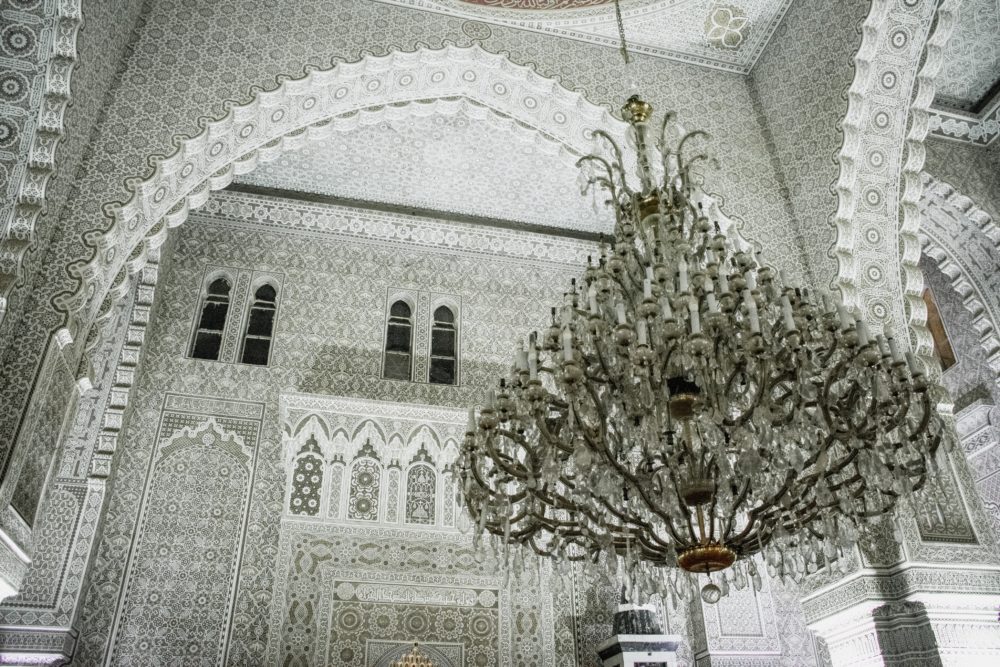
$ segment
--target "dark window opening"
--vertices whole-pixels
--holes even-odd
[[[412,363],[412,311],[409,305],[403,301],[396,301],[390,308],[390,314],[387,326],[384,360],[383,377],[390,379],[410,380]]]
[[[256,290],[247,323],[247,329],[244,338],[241,359],[242,363],[256,365],[267,365],[272,340],[277,296],[275,288],[269,284],[265,284]]]
[[[201,312],[191,349],[190,356],[194,358],[212,360],[218,360],[221,349],[222,338],[229,307],[230,283],[224,278],[218,278],[209,285],[205,296],[202,302]]]
[[[431,334],[430,383],[439,384],[456,384],[457,374],[457,332],[454,312],[447,307],[441,306],[435,310]]]

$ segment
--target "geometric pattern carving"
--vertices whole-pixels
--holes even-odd
[[[311,438],[303,448],[295,463],[292,481],[292,490],[290,504],[290,510],[292,514],[315,516],[319,514],[323,481],[323,462],[315,439]]]
[[[382,466],[375,458],[363,457],[355,461],[351,467],[350,485],[348,505],[348,518],[352,520],[365,521],[376,521],[379,517],[379,496]]]
[[[22,274],[22,259],[38,236],[37,223],[45,210],[50,181],[57,170],[57,148],[64,137],[66,111],[70,105],[70,80],[78,59],[77,40],[83,20],[80,0],[61,0],[57,2],[35,2],[15,0],[4,10],[4,19],[0,26],[0,56],[5,62],[0,71],[0,103],[5,108],[0,121],[0,323],[6,312],[8,291]]]
[[[995,372],[1000,372],[1000,275],[994,270],[1000,258],[1000,232],[989,214],[970,199],[957,191],[950,185],[924,172],[922,176],[924,193],[921,198],[922,221],[920,238],[924,257],[933,262],[950,283],[949,294],[954,293],[968,313],[971,327],[969,334],[977,337],[990,367]],[[945,317],[948,322],[958,321],[953,317]]]
[[[631,51],[744,74],[750,71],[792,0],[740,0],[736,2],[678,2],[671,0],[631,0],[623,3],[621,9]],[[617,42],[615,15],[610,0],[377,0],[383,2],[463,18],[475,19],[485,32],[490,30],[485,24],[516,27],[579,41],[605,45]],[[729,11],[719,13],[720,7]]]
[[[978,544],[978,540],[972,525],[963,499],[950,465],[941,466],[935,483],[920,492],[919,499],[913,504],[917,511],[917,522],[921,539],[926,542]]]
[[[400,502],[400,483],[401,471],[397,465],[391,465],[387,472],[387,478],[385,500],[384,523],[397,523],[399,520]]]
[[[35,552],[41,554],[29,569],[18,596],[5,602],[24,607],[38,606],[51,608],[55,606],[65,572],[62,568],[80,517],[81,503],[84,490],[78,487],[63,487],[56,484],[46,497],[40,521],[33,534]]]
[[[945,50],[945,63],[939,75],[935,104],[957,110],[971,111],[990,91],[1000,78],[1000,42],[997,37],[1000,33],[1000,5],[994,0],[963,0],[959,9],[953,30]]]
[[[426,464],[414,464],[407,473],[405,522],[413,524],[435,525],[436,488],[437,477],[432,467]]]
[[[335,463],[330,468],[330,476],[327,517],[332,519],[336,519],[340,517],[341,505],[341,498],[343,479],[345,466],[341,463]]]
[[[589,198],[581,197],[577,184],[576,155],[540,133],[490,111],[467,104],[459,112],[410,116],[335,133],[286,153],[238,179],[240,184],[426,209],[555,227],[569,227],[596,232],[608,230],[608,215],[593,209]],[[529,188],[497,188],[496,183],[534,173],[547,176]],[[400,155],[401,147],[411,147],[405,158]]]
[[[252,462],[241,438],[210,418],[194,427],[179,430],[163,444],[153,469],[152,480],[145,503],[125,601],[112,649],[112,664],[125,666],[188,663],[195,657],[206,663],[221,660],[222,639],[228,620],[231,575],[236,563],[243,519],[243,497],[247,494]]]

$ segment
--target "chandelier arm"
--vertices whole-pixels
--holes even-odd
[[[617,166],[620,175],[624,180],[624,165],[623,154],[616,140],[606,131],[601,129],[597,129],[592,132],[593,139],[603,139],[610,145],[615,159],[610,163]]]
[[[611,273],[611,279],[620,287],[619,295],[626,297],[633,313],[638,313],[638,305],[633,297],[629,288],[615,273]],[[630,281],[633,290],[642,287],[642,280],[636,280],[626,262],[626,265],[621,273],[625,274]]]
[[[745,425],[753,416],[756,410],[754,406],[759,405],[763,392],[764,381],[757,377],[755,394],[750,402],[751,407],[734,418],[726,416],[722,424],[732,427]],[[726,383],[726,395],[728,399],[734,382],[741,369],[743,369],[746,376],[750,377],[749,369],[746,363],[741,361],[738,366],[734,369]],[[759,369],[759,374],[766,374],[766,360],[762,359],[757,362],[763,367]]]
[[[767,503],[763,502],[756,507],[748,511],[748,519],[747,524],[743,531],[737,536],[736,541],[744,539],[753,527],[758,518],[770,509],[777,507],[777,500],[789,491],[795,480],[795,474],[794,470],[789,470],[786,474],[785,482],[779,490]]]
[[[575,163],[576,168],[581,169],[585,166],[591,166],[592,170],[594,163],[604,168],[606,176],[600,176],[592,173],[586,174],[588,186],[599,183],[610,189],[616,188],[613,181],[614,176],[614,172],[609,162],[603,158],[599,156],[591,154],[579,158]]]
[[[834,369],[828,376],[824,384],[823,395],[824,400],[819,403],[824,419],[831,428],[831,436],[838,436],[841,434],[845,436],[851,436],[851,430],[845,427],[840,419],[836,424],[830,412],[830,407],[835,401],[832,395],[833,385],[842,379],[842,370],[849,361],[845,359],[837,363]]]
[[[486,442],[491,458],[498,467],[509,476],[522,480],[528,479],[534,476],[530,472],[523,468],[519,469],[508,464],[516,460],[500,452],[493,444],[493,438],[487,438]]]
[[[826,354],[821,356],[821,359],[819,365],[824,368],[828,365],[830,361],[841,349],[841,341],[839,337],[835,335],[831,335],[832,344]]]
[[[678,164],[679,170],[683,170],[684,157],[683,156],[683,150],[688,141],[696,137],[702,137],[706,140],[710,140],[711,136],[709,133],[703,130],[693,130],[683,135],[680,140],[677,147],[676,153],[678,160]]]
[[[614,180],[615,171],[611,163],[599,156],[595,155],[588,155],[578,159],[575,165],[578,168],[595,163],[599,165],[604,169],[606,176],[594,175],[588,179],[588,186],[600,185],[610,192],[612,200],[618,202],[618,188]]]
[[[722,533],[723,539],[731,533],[739,509],[747,499],[749,493],[750,487],[749,479],[745,479],[743,483],[742,488],[737,497],[732,504],[731,511],[726,523],[725,529]]]
[[[715,514],[718,503],[718,488],[719,488],[717,479],[713,475],[713,489],[712,500],[707,514],[709,519],[709,543],[715,543],[715,527],[716,523],[715,518]]]
[[[783,404],[787,399],[791,398],[793,403],[791,407],[784,416],[777,420],[771,419],[771,427],[779,427],[786,426],[791,422],[801,405],[801,393],[797,393],[788,388],[780,398],[770,400],[772,404]],[[780,387],[781,383],[786,382],[792,383],[796,379],[796,374],[792,371],[786,371],[771,377],[770,391]]]
[[[641,529],[652,535],[656,541],[664,548],[671,548],[670,544],[663,541],[656,537],[651,524],[632,514],[624,512],[615,507],[615,505],[603,496],[595,493],[591,490],[591,497],[606,508],[610,514],[618,519],[621,525],[617,529],[631,531],[634,529]],[[595,524],[601,525],[596,518],[592,518]],[[608,528],[609,532],[613,532]]]
[[[929,394],[925,390],[922,394],[921,402],[922,406],[920,423],[914,427],[908,435],[908,439],[912,442],[916,441],[921,433],[924,433],[928,427],[932,413]],[[907,410],[910,404],[907,403]]]
[[[638,493],[649,508],[651,512],[667,525],[673,535],[674,531],[670,523],[670,518],[648,494],[645,485],[641,484],[625,467],[620,464],[607,445],[606,439],[601,439],[604,446],[600,447],[598,442],[592,440],[586,433],[585,438],[592,443],[593,447],[602,453],[605,458],[634,492]],[[604,497],[599,497],[600,501],[610,509],[610,505]],[[647,523],[641,521],[641,525],[651,529]],[[605,433],[611,433],[606,428]]]
[[[668,178],[670,173],[668,157],[675,155],[669,144],[667,129],[668,124],[676,119],[676,112],[672,111],[666,111],[660,125],[659,135],[657,145],[661,153],[664,173]]]
[[[506,501],[509,499],[513,502],[519,502],[528,496],[527,492],[523,491],[518,492],[513,495],[508,495],[502,492],[494,490],[482,477],[477,470],[473,469],[472,472],[480,487],[490,496]]]
[[[544,418],[540,413],[540,410],[536,410],[534,416],[535,424],[545,441],[551,444],[564,453],[569,454],[573,451],[571,447],[565,446],[559,438],[550,432]]]
[[[594,340],[594,346],[597,358],[600,364],[602,369],[607,377],[607,382],[609,386],[612,381],[613,374],[606,364],[604,352],[601,344],[598,340]],[[598,405],[599,401],[597,401]]]

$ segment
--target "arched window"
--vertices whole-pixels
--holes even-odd
[[[229,308],[231,286],[229,280],[221,277],[214,280],[209,284],[202,301],[199,320],[191,347],[190,356],[199,359],[218,360],[221,348],[222,339]]]
[[[436,490],[436,473],[429,465],[417,464],[410,469],[407,475],[405,523],[431,525],[435,524]]]
[[[256,290],[247,323],[247,329],[244,337],[241,358],[242,363],[257,365],[267,365],[272,340],[277,294],[275,288],[269,284],[264,284]]]
[[[431,352],[429,382],[437,384],[456,384],[457,368],[456,350],[457,340],[456,322],[454,312],[446,306],[440,306],[434,312],[434,319],[431,332]]]
[[[387,328],[383,377],[391,379],[410,380],[412,364],[412,308],[405,302],[400,300],[391,305]]]

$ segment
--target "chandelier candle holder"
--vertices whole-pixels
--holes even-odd
[[[551,327],[518,346],[510,377],[500,381],[483,408],[471,410],[460,462],[464,503],[475,526],[475,540],[492,534],[506,564],[512,547],[524,549],[560,562],[585,561],[617,574],[634,596],[657,594],[674,602],[695,590],[696,575],[722,571],[721,587],[710,580],[701,595],[711,603],[728,591],[728,584],[761,586],[753,555],[762,553],[770,574],[798,580],[824,566],[842,567],[844,551],[926,483],[949,432],[936,410],[938,386],[930,382],[917,359],[889,334],[875,336],[835,296],[796,286],[762,262],[736,234],[701,187],[693,167],[707,159],[702,153],[688,158],[685,150],[702,132],[683,133],[668,113],[650,147],[652,106],[633,95],[622,108],[635,167],[627,168],[621,147],[604,131],[594,131],[603,153],[581,158],[583,191],[604,192],[615,215],[614,235],[552,311]]]

